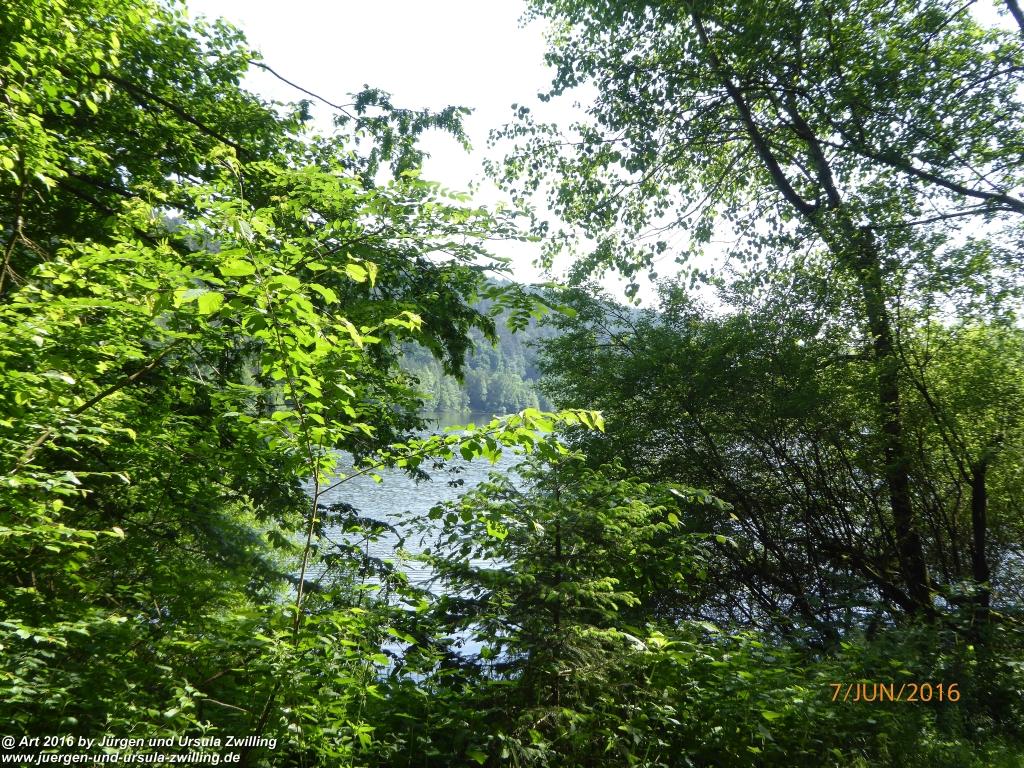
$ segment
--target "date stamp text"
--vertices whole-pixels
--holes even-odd
[[[915,703],[946,702],[954,703],[960,700],[961,694],[958,683],[926,682],[885,683],[877,682],[852,682],[850,683],[831,683],[829,687],[833,688],[832,702],[896,702]]]

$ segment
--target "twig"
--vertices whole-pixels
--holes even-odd
[[[350,118],[355,119],[355,117],[346,107],[336,104],[321,96],[289,80],[281,75],[268,65],[257,60],[250,60],[249,63],[267,72],[282,82],[291,87],[336,110],[340,111]]]
[[[80,415],[108,397],[134,382],[154,368],[185,339],[179,338],[167,345],[158,356],[141,368],[97,394],[72,411],[70,415],[75,416]],[[23,453],[14,467],[8,474],[13,475],[20,471],[33,457],[38,450],[49,440],[55,428],[51,426],[46,428],[40,435]]]

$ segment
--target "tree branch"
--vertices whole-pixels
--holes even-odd
[[[157,356],[144,366],[128,376],[115,383],[98,393],[70,412],[71,416],[77,416],[92,408],[103,400],[124,388],[140,378],[158,365],[171,352],[185,340],[183,336],[167,345]],[[54,426],[45,429],[40,435],[23,453],[14,467],[8,474],[14,475],[27,465],[36,453],[53,435]]]
[[[753,117],[752,113],[741,92],[714,51],[702,20],[691,6],[690,15],[701,42],[708,56],[713,69],[732,100],[747,131],[758,155],[764,163],[776,186],[786,200],[805,216],[812,216],[818,209],[818,203],[805,201],[792,186]]]

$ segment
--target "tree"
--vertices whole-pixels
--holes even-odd
[[[357,714],[372,692],[389,604],[360,612],[361,591],[311,578],[327,536],[321,493],[342,449],[356,457],[359,475],[389,463],[415,467],[425,459],[491,453],[534,437],[540,416],[511,419],[468,432],[387,448],[422,424],[417,412],[422,398],[396,364],[402,343],[428,346],[448,372],[459,372],[474,328],[491,335],[494,324],[470,305],[480,296],[522,305],[517,290],[486,287],[484,240],[511,233],[506,222],[418,177],[416,137],[428,128],[446,128],[461,137],[456,108],[433,114],[397,110],[379,90],[361,93],[331,138],[306,133],[304,105],[266,105],[238,84],[255,56],[230,25],[187,22],[180,5],[131,0],[46,4],[21,0],[0,9],[4,103],[0,116],[0,208],[3,260],[0,282],[0,597],[0,702],[3,721],[20,732],[154,736],[207,733],[280,736],[282,760],[340,760],[373,731]],[[242,762],[262,761],[259,748],[245,747]]]
[[[705,571],[702,536],[690,533],[683,520],[692,510],[722,505],[707,493],[682,486],[648,484],[627,476],[619,466],[586,469],[578,456],[567,455],[522,464],[513,475],[497,475],[456,502],[436,507],[430,516],[444,524],[429,552],[441,593],[433,609],[436,625],[453,640],[447,655],[432,672],[441,696],[457,694],[464,700],[445,705],[471,720],[466,734],[455,733],[459,720],[427,732],[437,739],[449,739],[480,764],[497,764],[504,758],[523,764],[589,765],[614,755],[617,760],[637,761],[646,748],[620,738],[619,723],[643,719],[633,714],[652,693],[643,682],[628,677],[649,623],[673,618]],[[437,755],[445,765],[450,752]],[[405,748],[417,750],[415,740]]]
[[[545,172],[557,173],[549,199],[556,212],[598,241],[593,255],[582,267],[615,265],[634,275],[668,247],[656,236],[667,229],[687,231],[696,247],[710,240],[719,216],[739,235],[742,260],[764,254],[769,269],[801,252],[853,290],[844,295],[869,355],[877,434],[896,543],[900,586],[909,598],[903,607],[912,614],[932,612],[930,576],[910,470],[911,448],[905,422],[905,372],[899,353],[897,307],[926,303],[927,295],[909,289],[919,271],[969,273],[988,285],[993,274],[971,257],[979,248],[945,248],[951,230],[932,227],[962,217],[1019,213],[1019,169],[1013,154],[1020,131],[1018,101],[1021,46],[1016,36],[979,27],[964,7],[938,2],[874,3],[652,3],[537,0],[532,12],[555,23],[548,59],[558,70],[549,98],[584,82],[594,82],[599,93],[586,122],[575,126],[576,140],[559,142],[554,127],[534,124],[527,109],[505,135],[520,140],[502,175],[524,193],[542,186]],[[970,123],[971,131],[951,131],[948,126]]]
[[[909,395],[920,415],[914,430],[923,432],[916,437],[921,484],[933,499],[929,506],[951,506],[947,513],[935,508],[928,514],[936,527],[941,526],[953,532],[950,550],[940,561],[945,580],[971,582],[978,593],[979,621],[985,622],[994,586],[1001,594],[996,600],[1005,605],[1017,588],[1009,572],[1020,540],[1015,471],[1022,442],[1020,414],[1024,413],[1021,389],[1024,339],[1016,326],[965,323],[955,326],[932,325],[903,340],[901,350],[914,391]]]
[[[888,612],[897,617],[913,603],[894,578],[896,536],[881,496],[885,471],[872,427],[871,378],[849,359],[864,356],[858,335],[843,316],[813,309],[817,289],[800,290],[798,277],[781,296],[776,291],[716,314],[691,300],[681,288],[664,292],[660,312],[630,313],[610,302],[578,292],[567,300],[578,310],[574,317],[559,319],[564,332],[546,343],[542,359],[547,393],[562,406],[586,403],[600,408],[607,418],[607,435],[581,435],[581,446],[594,462],[620,457],[630,471],[652,481],[689,481],[711,489],[732,506],[732,512],[694,521],[700,531],[726,536],[739,546],[719,545],[714,578],[700,601],[691,603],[688,617],[760,627],[827,648],[857,629],[876,628]],[[1014,565],[1018,550],[1015,456],[1022,411],[1017,407],[1019,333],[1004,325],[949,327],[900,328],[900,352],[908,359],[903,392],[907,432],[914,450],[907,470],[919,495],[916,501],[924,529],[923,546],[935,575],[935,589],[950,603],[962,602],[966,591],[997,589],[1003,607],[1016,612]],[[972,504],[973,467],[1000,467],[987,483],[1000,500],[989,528],[983,498]],[[982,562],[993,566],[990,574],[976,571]]]

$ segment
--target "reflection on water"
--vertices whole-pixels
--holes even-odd
[[[484,458],[468,461],[458,458],[446,463],[444,469],[434,470],[428,461],[422,466],[432,477],[427,481],[417,481],[399,469],[383,469],[377,473],[383,480],[378,483],[368,475],[354,477],[321,496],[321,503],[328,505],[342,503],[355,508],[359,516],[386,522],[409,534],[409,526],[404,522],[411,520],[428,521],[427,513],[435,504],[456,499],[485,480],[491,472],[508,472],[522,457],[506,450],[494,465]],[[430,571],[421,563],[407,558],[399,559],[396,549],[401,541],[394,534],[388,533],[366,545],[366,552],[372,557],[396,561],[414,583],[422,585],[430,578]],[[483,424],[492,417],[485,414],[447,412],[431,415],[438,431],[450,426],[470,423]],[[425,542],[419,533],[404,538],[403,549],[414,554],[431,545],[429,532]],[[342,453],[339,468],[342,472],[351,467],[351,456]],[[343,541],[345,536],[340,530],[328,535],[334,541]],[[441,525],[440,521],[433,523],[433,531],[437,531]],[[313,573],[315,580],[320,574]]]

